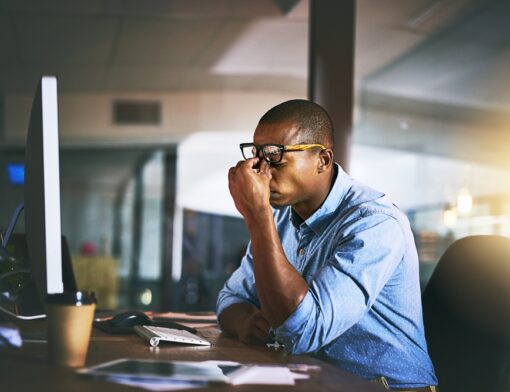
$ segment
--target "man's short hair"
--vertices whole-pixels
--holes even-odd
[[[325,109],[317,104],[307,100],[297,99],[284,102],[272,108],[263,115],[258,124],[272,124],[286,122],[291,122],[297,125],[303,139],[298,142],[302,143],[317,143],[322,144],[328,148],[333,148],[334,144],[334,135],[332,121]]]

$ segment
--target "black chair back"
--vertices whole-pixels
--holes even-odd
[[[440,260],[423,294],[423,310],[426,336],[430,355],[435,367],[441,392],[501,392],[506,390],[509,360],[510,314],[510,238],[499,236],[470,236],[458,240],[449,247]]]

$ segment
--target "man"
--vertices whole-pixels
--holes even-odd
[[[243,216],[250,235],[251,242],[239,268],[232,275],[219,294],[217,312],[221,329],[247,343],[264,344],[274,338],[293,354],[310,353],[367,379],[384,379],[395,389],[433,391],[437,381],[426,347],[421,310],[417,252],[407,219],[384,195],[353,180],[333,160],[333,129],[329,116],[320,106],[305,100],[291,100],[272,108],[261,119],[255,131],[253,142],[240,145],[245,159],[229,170],[229,188],[237,208]]]

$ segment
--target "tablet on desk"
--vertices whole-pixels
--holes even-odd
[[[78,370],[78,373],[88,375],[103,377],[124,377],[144,379],[162,380],[229,383],[228,375],[242,367],[241,365],[224,366],[210,363],[198,362],[164,361],[133,359],[128,359],[124,358],[102,364],[92,367]]]

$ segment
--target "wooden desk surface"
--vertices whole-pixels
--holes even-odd
[[[321,366],[321,370],[312,372],[310,380],[298,380],[295,386],[275,386],[247,385],[241,386],[217,385],[207,388],[193,389],[188,391],[203,391],[208,389],[220,392],[227,391],[292,391],[381,392],[383,388],[312,357],[288,355],[281,350],[277,351],[271,348],[250,346],[241,343],[223,334],[215,327],[199,328],[199,334],[213,343],[211,347],[164,344],[154,349],[136,335],[108,335],[94,328],[87,359],[87,367],[104,362],[125,357],[129,358],[190,361],[218,360],[236,361],[246,363],[277,364],[302,363]],[[99,392],[104,391],[125,391],[138,389],[77,375],[73,370],[50,366],[47,362],[47,343],[27,343],[19,350],[0,348],[0,391],[29,391],[33,392],[50,391],[80,392],[85,391]],[[24,322],[20,325],[21,331],[38,332],[44,331],[44,322]]]

